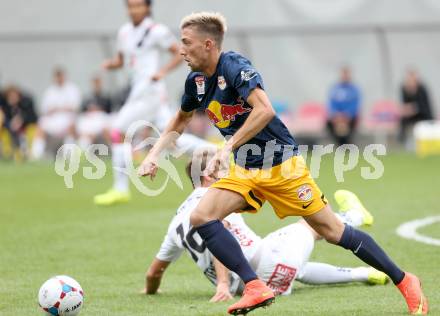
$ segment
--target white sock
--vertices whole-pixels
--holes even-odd
[[[129,192],[129,178],[127,174],[122,171],[126,169],[126,165],[125,161],[126,157],[131,157],[131,145],[123,143],[121,144],[112,144],[112,162],[114,177],[114,189],[123,192]],[[118,170],[119,167],[123,170]]]
[[[80,148],[84,151],[86,151],[89,146],[91,145],[91,141],[89,137],[83,136],[81,136],[78,140],[78,144]]]
[[[354,268],[338,267],[328,264],[315,262],[308,262],[304,267],[299,276],[297,280],[303,283],[310,284],[322,284],[345,283],[358,281],[360,282],[367,281],[368,277],[368,269],[363,267],[358,268]]]
[[[365,267],[360,267],[356,268],[353,268],[352,271],[352,277],[353,281],[364,282],[368,281],[368,277],[369,269]]]
[[[347,212],[337,213],[336,214],[341,220],[344,223],[349,225],[353,227],[358,227],[362,225],[364,220],[364,217],[362,212],[357,210],[348,210]]]
[[[45,139],[43,138],[37,137],[33,140],[32,144],[31,153],[31,159],[37,160],[42,158],[44,154],[46,145]]]

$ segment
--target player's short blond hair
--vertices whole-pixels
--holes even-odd
[[[198,31],[203,32],[212,37],[212,38],[217,44],[219,48],[221,47],[223,40],[224,35],[227,29],[225,17],[221,14],[217,12],[197,12],[189,15],[183,18],[180,25],[181,29],[188,27],[196,27]]]

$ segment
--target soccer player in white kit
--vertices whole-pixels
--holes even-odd
[[[107,70],[112,70],[124,67],[128,69],[131,79],[131,89],[128,97],[112,124],[111,133],[114,180],[113,188],[103,194],[95,196],[94,203],[100,205],[109,205],[130,200],[129,185],[129,177],[124,171],[126,166],[125,157],[131,154],[131,145],[124,143],[124,135],[132,123],[138,120],[144,120],[153,124],[161,130],[165,127],[171,117],[165,84],[162,79],[182,62],[182,58],[179,53],[179,44],[169,29],[164,25],[155,23],[151,17],[151,0],[126,0],[128,11],[131,21],[123,25],[119,30],[117,38],[117,55],[103,63],[102,67]],[[182,142],[178,141],[177,145],[183,147],[194,146],[207,146],[208,143],[192,135],[185,134]],[[171,54],[171,60],[160,68],[160,57],[167,52]]]
[[[240,214],[232,213],[223,220],[224,225],[239,243],[245,256],[260,279],[266,283],[277,295],[286,295],[291,294],[294,280],[309,284],[324,284],[354,282],[364,282],[372,284],[384,284],[388,283],[388,277],[383,273],[372,268],[363,267],[353,268],[342,268],[323,263],[313,262],[308,262],[315,241],[322,238],[303,220],[279,229],[268,235],[263,239],[249,228]],[[167,233],[158,253],[149,268],[146,277],[146,286],[143,293],[150,294],[156,294],[164,272],[171,262],[175,262],[185,250],[204,274],[217,288],[216,292],[211,301],[216,302],[231,299],[233,295],[241,295],[244,285],[238,275],[227,270],[208,250],[197,232],[190,224],[190,215],[215,179],[209,176],[201,176],[200,183],[178,209],[168,228]],[[366,217],[371,217],[353,193],[344,190],[343,195],[352,197],[350,208],[338,214],[345,223],[355,226],[362,226],[366,221]],[[187,173],[191,176],[191,163],[187,168]]]

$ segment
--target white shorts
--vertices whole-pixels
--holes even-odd
[[[121,132],[126,132],[129,128],[131,124],[139,120],[145,120],[157,126],[157,125],[166,126],[170,118],[170,115],[167,116],[165,124],[163,118],[160,117],[163,111],[169,111],[169,108],[167,96],[164,84],[160,82],[151,84],[145,81],[145,83],[141,83],[134,86],[131,90],[127,100],[118,113],[113,123],[113,127]]]
[[[94,111],[92,112],[87,112],[80,115],[76,123],[76,130],[79,135],[83,135],[95,137],[101,135],[105,129],[109,128],[110,121],[110,117],[107,113],[99,111]]]
[[[314,238],[311,232],[302,224],[295,223],[280,229],[270,234],[264,238],[258,252],[259,260],[256,266],[256,272],[259,278],[263,281],[274,291],[276,295],[287,295],[291,293],[293,282],[304,266],[308,261],[311,253],[314,247]]]
[[[74,125],[76,117],[76,113],[66,112],[59,112],[53,114],[40,117],[39,122],[39,127],[47,134],[53,137],[64,138],[68,133],[70,128]]]

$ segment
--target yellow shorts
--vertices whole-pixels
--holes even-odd
[[[288,216],[306,216],[315,213],[323,208],[327,203],[326,199],[311,176],[302,156],[298,155],[293,157],[278,165],[269,169],[253,169],[248,170],[236,165],[231,166],[228,176],[214,183],[211,187],[233,191],[238,193],[244,197],[248,204],[248,208],[242,210],[249,212],[257,212],[266,200],[272,205],[277,216],[281,218]]]

